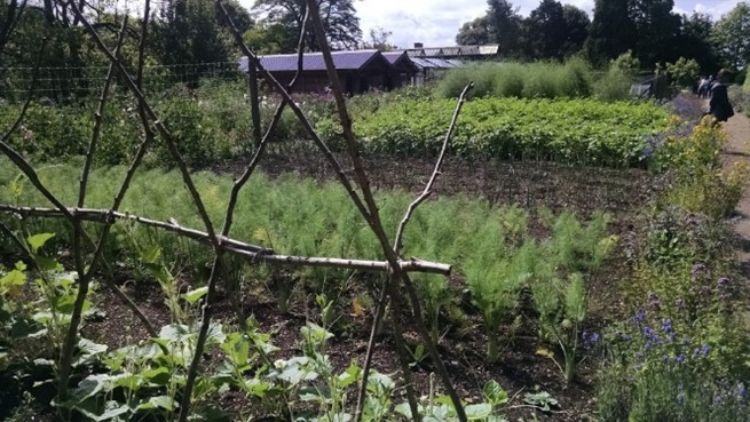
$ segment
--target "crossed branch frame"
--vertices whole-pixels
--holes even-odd
[[[405,290],[414,324],[454,405],[459,421],[467,420],[462,404],[443,361],[423,319],[420,301],[408,272],[451,274],[451,265],[401,257],[405,230],[416,209],[431,196],[467,95],[473,84],[466,86],[459,98],[432,174],[424,189],[408,207],[401,220],[392,244],[387,235],[359,152],[360,148],[354,133],[344,94],[327,40],[316,0],[306,0],[306,12],[299,38],[297,73],[286,87],[263,67],[257,55],[245,43],[221,0],[213,0],[228,22],[238,47],[248,59],[249,68],[266,80],[282,99],[262,137],[259,128],[254,126],[255,152],[241,176],[235,180],[229,198],[223,226],[219,232],[209,217],[186,163],[179,151],[177,141],[152,107],[143,91],[143,71],[150,13],[150,0],[146,0],[141,28],[138,60],[135,77],[129,73],[119,53],[127,32],[127,16],[123,20],[114,50],[108,48],[74,0],[67,3],[110,64],[94,116],[94,126],[80,177],[77,207],[67,207],[46,188],[31,164],[8,144],[8,140],[22,122],[33,97],[33,82],[26,101],[13,125],[0,138],[0,149],[54,207],[40,208],[0,204],[0,212],[27,217],[64,219],[73,229],[73,254],[78,280],[78,289],[69,327],[60,355],[58,373],[58,400],[63,403],[67,399],[73,356],[80,326],[84,303],[92,280],[100,265],[108,265],[102,255],[111,229],[117,220],[125,220],[167,231],[208,245],[212,248],[214,257],[207,283],[208,293],[204,299],[194,357],[189,366],[180,406],[179,422],[186,422],[190,413],[192,391],[198,375],[212,317],[223,256],[227,253],[246,258],[252,263],[263,262],[270,265],[317,266],[384,272],[389,274],[381,288],[374,318],[355,410],[355,422],[361,421],[368,377],[375,347],[376,332],[388,308],[412,419],[419,421],[416,394],[413,387],[409,356],[400,320],[405,309],[402,294]],[[371,261],[355,259],[279,255],[272,250],[233,239],[229,236],[239,195],[261,161],[286,107],[290,109],[334,170],[338,180],[380,243],[386,261]],[[85,209],[87,186],[103,123],[103,114],[116,74],[136,99],[144,136],[109,209]],[[150,145],[158,138],[162,140],[176,163],[205,231],[118,211]],[[343,132],[348,157],[353,167],[353,180],[290,95],[302,72],[305,34],[310,23],[320,44]],[[138,316],[151,336],[157,336],[153,325],[129,297],[105,277],[105,284]],[[104,225],[97,240],[90,239],[83,226],[84,221]],[[260,121],[257,90],[251,90],[252,120]],[[12,231],[0,221],[2,232],[12,237]],[[41,60],[46,42],[42,42],[39,55]],[[24,245],[20,239],[13,237],[15,244]]]

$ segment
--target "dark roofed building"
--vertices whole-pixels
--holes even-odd
[[[350,94],[358,94],[372,89],[383,90],[389,90],[400,86],[403,82],[400,78],[401,69],[405,69],[405,65],[402,60],[396,59],[393,63],[377,50],[359,50],[355,51],[341,51],[332,53],[334,65],[346,92]],[[325,92],[330,86],[322,53],[303,53],[303,71],[294,89],[298,92]],[[260,56],[260,62],[263,67],[270,72],[281,82],[285,84],[289,83],[297,72],[298,64],[298,54],[287,54],[285,55],[274,55]],[[240,68],[243,72],[247,72],[248,66],[248,59],[243,57],[240,61]]]
[[[391,51],[382,53],[385,58],[390,62],[394,69],[394,75],[391,79],[392,84],[392,88],[395,88],[403,86],[413,82],[415,76],[419,73],[419,68],[409,57],[405,51]]]

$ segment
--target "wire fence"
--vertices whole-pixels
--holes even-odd
[[[106,81],[108,66],[88,66],[74,67],[43,67],[38,69],[38,74],[33,91],[37,97],[44,97],[59,101],[70,98],[86,97],[98,94]],[[217,62],[213,63],[198,63],[144,66],[144,89],[150,92],[160,92],[179,85],[196,86],[203,80],[224,81],[241,81],[246,77],[235,62]],[[12,103],[25,98],[34,79],[34,67],[0,67],[0,98]]]

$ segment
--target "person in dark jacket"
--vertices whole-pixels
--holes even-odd
[[[709,113],[715,117],[718,122],[725,122],[734,115],[734,111],[728,97],[727,85],[729,77],[729,71],[723,69],[717,74],[717,79],[711,87],[711,95]]]

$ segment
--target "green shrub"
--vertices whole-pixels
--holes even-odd
[[[29,106],[24,120],[17,131],[10,137],[10,143],[21,152],[47,157],[56,157],[85,154],[93,124],[93,119],[90,114],[82,113],[70,106],[49,106],[33,103]],[[3,128],[9,128],[20,113],[21,105],[5,106],[2,115]]]
[[[467,84],[472,81],[476,84],[471,97],[499,97],[550,98],[565,97],[570,98],[585,97],[591,94],[591,70],[587,63],[581,59],[575,58],[565,63],[541,62],[524,64],[511,62],[505,63],[488,63],[463,67],[449,71],[441,80],[436,88],[436,96],[443,98],[456,98]]]
[[[495,82],[495,88],[494,95],[498,97],[508,97],[521,98],[523,95],[525,80],[525,69],[524,65],[513,63],[508,63],[498,67]]]
[[[632,82],[632,77],[618,68],[613,66],[599,79],[595,83],[593,88],[594,96],[603,101],[619,101],[628,99],[630,96],[630,89]]]
[[[624,74],[629,77],[634,77],[640,70],[641,64],[638,58],[634,55],[632,50],[628,50],[628,51],[622,54],[615,59],[610,62],[610,67],[618,70]]]
[[[674,84],[680,87],[684,87],[686,88],[691,87],[696,84],[700,71],[700,66],[695,59],[688,59],[681,57],[674,63],[667,64],[667,74]]]

